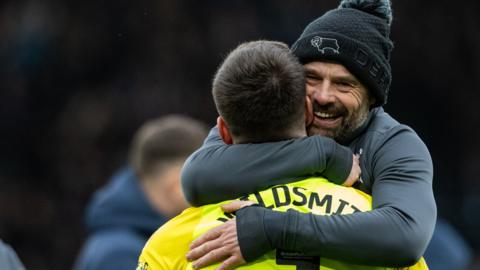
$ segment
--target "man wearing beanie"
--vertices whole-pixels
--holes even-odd
[[[392,267],[405,267],[415,264],[423,254],[433,233],[436,216],[436,208],[432,188],[433,171],[431,157],[424,143],[410,127],[399,123],[384,111],[382,107],[386,102],[392,77],[389,61],[393,45],[389,38],[389,33],[392,16],[389,0],[343,0],[338,8],[330,11],[310,23],[292,47],[292,51],[304,65],[307,79],[307,94],[313,102],[315,121],[307,128],[309,135],[321,135],[330,137],[360,154],[361,178],[356,187],[373,196],[373,211],[344,215],[321,216],[290,211],[283,213],[260,207],[246,207],[236,211],[236,223],[227,223],[199,238],[189,256],[200,267],[219,261],[225,261],[221,269],[232,269],[234,265],[255,260],[263,254],[274,249],[290,251],[287,261],[298,266],[315,255],[358,264]],[[194,205],[201,205],[238,197],[265,188],[267,182],[279,184],[294,181],[312,172],[312,168],[324,168],[326,164],[319,164],[318,153],[308,147],[308,142],[297,141],[289,146],[271,143],[261,145],[264,152],[252,154],[252,146],[218,147],[203,147],[191,156],[183,168],[182,183],[187,200]],[[310,203],[331,208],[332,202],[327,198],[312,199]],[[285,195],[284,199],[294,203],[301,198]],[[234,243],[224,244],[227,239],[235,239]],[[219,136],[213,132],[208,136]]]

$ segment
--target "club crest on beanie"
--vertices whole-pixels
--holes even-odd
[[[342,0],[338,8],[329,11],[309,24],[298,39],[292,46],[292,51],[303,64],[318,60],[326,60],[338,62],[343,65],[363,83],[376,99],[374,106],[381,106],[386,103],[391,81],[390,54],[393,48],[393,44],[389,37],[392,14],[390,0]]]

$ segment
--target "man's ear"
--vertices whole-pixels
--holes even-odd
[[[233,140],[231,135],[226,124],[224,120],[220,115],[217,119],[217,124],[219,131],[221,137],[225,144],[233,144]]]
[[[312,123],[314,119],[313,109],[313,105],[310,98],[307,96],[306,95],[305,104],[305,121],[306,127],[310,126]]]

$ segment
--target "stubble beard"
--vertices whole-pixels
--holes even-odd
[[[349,114],[345,116],[339,126],[335,128],[331,128],[327,129],[319,126],[311,125],[308,129],[308,136],[316,135],[320,135],[328,137],[333,139],[339,143],[344,143],[351,139],[351,137],[357,129],[361,127],[364,124],[368,117],[369,111],[369,106],[367,102],[363,102],[361,106],[356,110]]]

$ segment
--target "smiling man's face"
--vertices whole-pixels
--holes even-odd
[[[314,121],[308,128],[309,135],[323,135],[334,139],[339,142],[343,142],[346,139],[359,127],[364,123],[368,116],[370,105],[367,89],[343,66],[334,62],[316,61],[304,64],[307,83],[307,94],[310,98],[313,104],[314,116]]]

